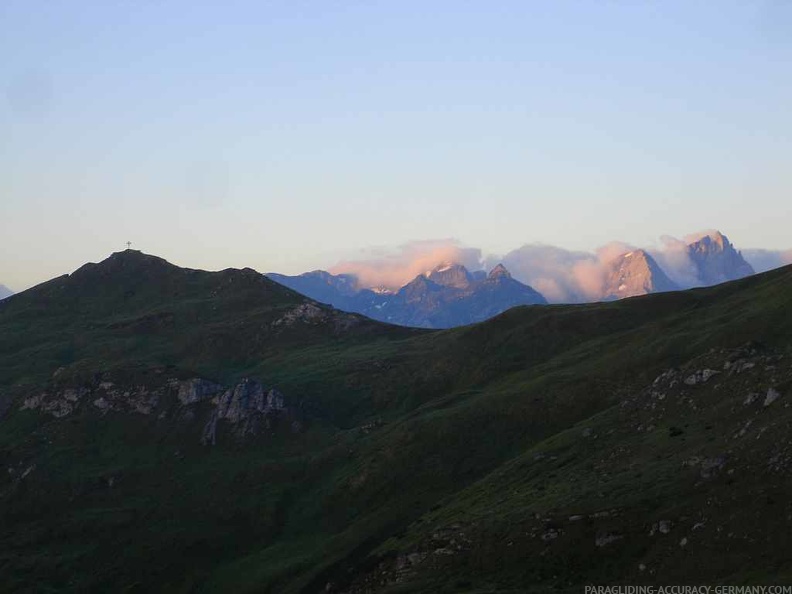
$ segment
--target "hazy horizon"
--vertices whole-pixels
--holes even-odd
[[[125,248],[125,243],[183,266],[213,270],[236,266],[293,274],[445,237],[486,254],[505,254],[529,243],[591,253],[614,240],[643,247],[705,227],[721,229],[738,248],[766,259],[792,246],[788,238],[792,83],[786,67],[792,57],[792,4],[775,1],[704,3],[503,2],[486,5],[443,1],[388,3],[231,2],[220,6],[178,2],[55,2],[43,7],[15,0],[0,5],[0,49],[5,57],[0,73],[0,282],[17,292]]]

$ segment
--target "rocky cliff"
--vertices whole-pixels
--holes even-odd
[[[64,370],[58,370],[47,387],[25,397],[21,401],[20,410],[36,410],[60,418],[93,410],[103,415],[120,413],[142,415],[161,425],[174,424],[181,429],[200,426],[200,442],[206,445],[216,445],[219,436],[237,439],[256,436],[280,428],[300,432],[304,422],[301,407],[292,405],[276,388],[268,388],[258,381],[246,378],[232,385],[223,385],[204,378],[197,377],[186,379],[164,378],[161,371],[144,375],[134,382],[124,379],[116,379],[110,374],[101,374],[89,381],[79,382],[58,379]]]

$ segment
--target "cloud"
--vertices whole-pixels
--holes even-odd
[[[681,287],[693,287],[701,284],[698,275],[698,269],[690,257],[688,249],[688,241],[697,241],[709,233],[703,232],[687,236],[686,240],[682,240],[666,235],[661,237],[659,245],[648,248],[647,252],[655,259],[660,267],[673,282]]]
[[[515,278],[531,286],[545,296],[550,302],[569,303],[595,301],[602,298],[610,263],[618,257],[636,249],[633,245],[624,242],[614,241],[600,247],[594,252],[573,251],[544,244],[528,244],[510,252],[501,258],[490,257],[486,260],[489,265],[501,260]]]
[[[792,264],[792,249],[787,250],[747,249],[742,251],[743,256],[754,269],[757,273],[767,271],[787,265]]]
[[[606,264],[614,260],[624,254],[637,249],[637,247],[627,243],[619,241],[613,241],[595,250],[599,261]]]
[[[542,294],[551,302],[579,302],[589,300],[590,296],[601,292],[603,278],[601,262],[595,254],[586,252],[572,251],[557,247],[543,244],[527,244],[500,257],[487,257],[487,268],[501,261],[515,278],[531,286]]]
[[[417,276],[433,269],[441,264],[451,263],[463,265],[470,270],[477,270],[481,268],[481,249],[463,246],[455,239],[442,239],[408,242],[391,251],[381,252],[367,259],[343,261],[332,267],[329,271],[334,274],[355,274],[361,287],[384,287],[395,290],[405,285]]]

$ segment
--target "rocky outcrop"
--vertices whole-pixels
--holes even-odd
[[[181,403],[186,405],[200,402],[215,395],[223,389],[221,385],[199,378],[196,378],[188,380],[174,383],[178,388],[177,397]]]
[[[306,301],[287,310],[280,316],[271,322],[271,329],[280,333],[288,328],[301,326],[322,327],[332,330],[335,334],[341,334],[360,324],[361,317],[329,308],[323,307],[316,303]]]
[[[83,388],[74,389],[70,388],[53,395],[47,392],[41,392],[24,399],[21,408],[23,410],[34,410],[39,409],[57,418],[66,416],[74,411],[80,400],[84,396],[89,392]]]
[[[259,383],[247,379],[211,399],[214,409],[204,428],[202,436],[202,443],[215,445],[217,438],[217,428],[219,422],[225,420],[232,426],[233,433],[239,437],[258,434],[265,430],[271,430],[281,417],[289,416],[290,411],[286,404],[284,396],[274,388],[267,390]],[[295,430],[299,429],[300,423],[297,419],[291,418],[291,428]]]
[[[278,326],[282,325],[289,326],[299,323],[317,323],[325,321],[329,314],[316,305],[309,303],[304,303],[289,310],[282,316],[273,322],[273,326]]]
[[[105,415],[109,413],[149,416],[160,422],[176,421],[177,425],[187,425],[197,421],[201,423],[201,443],[215,445],[219,434],[225,431],[234,438],[243,438],[258,435],[283,425],[292,432],[301,430],[304,421],[300,408],[291,406],[284,395],[275,388],[268,388],[257,381],[247,378],[229,387],[200,377],[181,380],[174,378],[132,385],[114,382],[106,378],[76,386],[55,383],[46,389],[22,398],[20,410],[34,410],[60,418],[83,411]]]

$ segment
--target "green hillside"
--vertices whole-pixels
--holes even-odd
[[[465,592],[580,591],[581,584],[694,583],[763,584],[788,581],[792,568],[783,544],[792,524],[792,507],[785,496],[792,476],[789,401],[792,396],[792,268],[786,268],[715,287],[601,304],[517,307],[487,322],[454,330],[424,331],[384,325],[319,305],[247,269],[212,273],[181,269],[155,257],[128,250],[0,302],[0,464],[0,589],[11,592]],[[246,405],[258,384],[281,392],[286,405],[221,411],[224,393]]]

